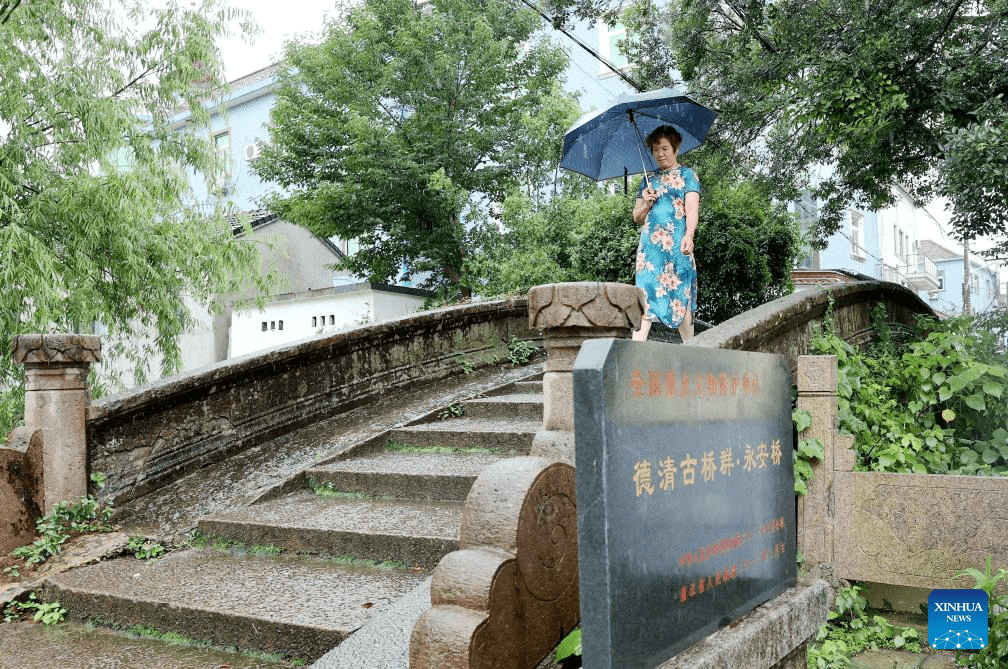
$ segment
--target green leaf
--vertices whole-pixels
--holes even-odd
[[[987,464],[992,464],[998,461],[1001,456],[999,451],[989,447],[982,452],[981,456],[982,460]]]
[[[581,628],[576,628],[566,636],[560,643],[557,648],[555,656],[556,661],[559,662],[571,656],[580,656],[582,653],[582,633]]]
[[[1000,398],[1002,397],[1003,388],[1004,388],[1003,384],[993,381],[984,381],[983,386],[983,390],[985,394]]]
[[[965,403],[971,408],[977,411],[986,411],[986,403],[983,395],[977,394],[971,394],[973,395],[968,395],[963,398]]]

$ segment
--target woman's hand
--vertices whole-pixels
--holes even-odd
[[[694,247],[693,237],[692,234],[685,234],[681,242],[680,248],[683,255],[691,255],[693,251]]]
[[[648,213],[657,197],[657,191],[652,188],[647,188],[642,190],[641,197],[637,198],[634,204],[632,213],[634,221],[639,225],[643,225],[647,218]]]

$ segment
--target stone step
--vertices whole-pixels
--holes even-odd
[[[223,667],[237,667],[263,669],[291,669],[296,665],[278,658],[266,656],[261,653],[250,654],[202,645],[188,645],[172,641],[138,636],[127,631],[121,632],[79,623],[61,623],[56,627],[24,622],[3,624],[3,631],[0,635],[0,667],[7,669],[86,669],[128,667],[132,669],[217,669]]]
[[[337,491],[364,494],[374,497],[452,500],[464,501],[476,478],[483,469],[507,456],[495,453],[404,453],[387,452],[335,462],[306,470],[306,477],[319,485],[325,485]]]
[[[383,611],[427,578],[422,571],[342,565],[334,561],[300,555],[238,556],[210,549],[187,549],[169,553],[157,559],[143,561],[128,557],[101,562],[47,578],[42,590],[44,601],[58,600],[71,621],[84,621],[97,618],[107,625],[129,625],[141,620],[145,626],[226,647],[290,654],[312,661],[330,650],[373,616]]]
[[[530,450],[533,437],[542,427],[542,420],[512,420],[462,417],[401,427],[390,432],[390,442],[396,450],[402,447],[430,448],[437,447],[454,450],[479,449],[506,452],[513,454],[527,454]]]
[[[249,506],[216,513],[200,519],[198,526],[202,532],[248,545],[271,546],[297,552],[333,556],[348,556],[380,562],[398,562],[421,569],[433,568],[445,554],[458,549],[458,538],[463,506],[462,502],[447,500],[410,500],[320,496],[309,490],[300,491]]]
[[[542,394],[526,393],[516,393],[469,400],[463,403],[465,416],[472,418],[535,421],[541,424],[543,419],[544,399]]]
[[[541,378],[537,380],[518,381],[513,384],[512,391],[514,393],[534,393],[543,394],[543,381]]]

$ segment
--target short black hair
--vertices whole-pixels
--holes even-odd
[[[678,150],[682,142],[682,137],[676,128],[670,125],[662,125],[651,132],[647,137],[645,141],[647,147],[649,151],[653,150],[653,146],[662,139],[667,139],[675,150]]]

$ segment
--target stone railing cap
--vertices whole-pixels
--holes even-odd
[[[20,363],[95,363],[101,361],[101,344],[99,336],[67,333],[59,334],[29,334],[15,335],[11,342],[11,350],[14,361]]]
[[[535,286],[528,291],[529,326],[538,329],[565,327],[638,328],[644,311],[644,303],[640,290],[634,285],[618,283],[588,282],[573,282]]]

